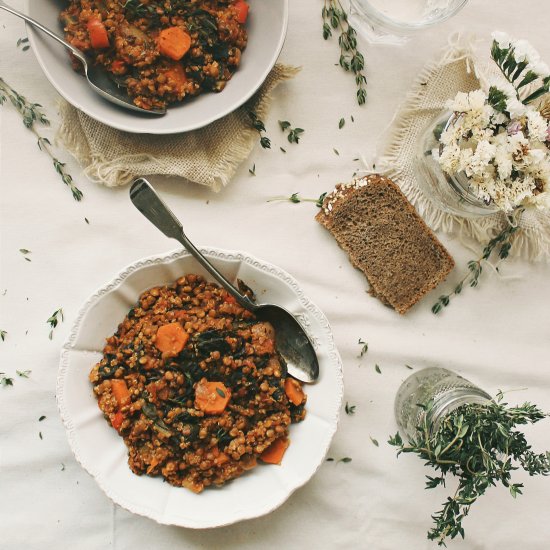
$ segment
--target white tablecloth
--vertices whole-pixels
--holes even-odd
[[[410,373],[405,364],[418,368],[439,365],[454,369],[489,391],[525,387],[529,390],[509,395],[512,400],[530,400],[550,411],[550,267],[509,261],[502,266],[502,280],[488,273],[477,290],[468,289],[439,318],[429,312],[438,290],[403,318],[367,295],[365,278],[350,266],[345,255],[313,217],[317,210],[313,204],[267,203],[269,197],[297,192],[312,198],[352,176],[358,155],[372,156],[380,136],[422,66],[444,46],[451,31],[468,30],[487,36],[495,28],[529,39],[549,63],[548,23],[550,12],[547,1],[472,0],[456,18],[414,37],[407,47],[364,46],[369,81],[367,106],[360,108],[355,104],[352,78],[333,65],[338,59],[336,43],[325,43],[320,36],[320,0],[291,1],[289,34],[280,60],[304,67],[299,77],[278,89],[266,126],[274,146],[270,152],[257,147],[228,188],[217,194],[173,180],[152,178],[198,244],[245,250],[291,272],[330,319],[345,368],[345,400],[356,406],[355,416],[343,414],[329,456],[353,458],[352,463],[325,463],[314,478],[271,515],[217,530],[196,531],[163,526],[115,507],[72,457],[55,404],[55,381],[60,348],[81,305],[94,290],[135,259],[171,249],[173,245],[138,214],[128,199],[128,189],[109,189],[87,182],[66,152],[58,151],[86,197],[77,204],[11,106],[0,107],[0,227],[0,328],[8,333],[0,348],[0,370],[14,377],[14,387],[0,388],[0,547],[4,550],[66,548],[93,549],[168,548],[235,549],[303,548],[428,549],[436,546],[425,539],[431,515],[448,493],[424,490],[424,474],[430,473],[415,456],[395,457],[395,450],[384,442],[396,430],[392,402],[401,381]],[[467,541],[450,543],[449,548],[545,550],[550,546],[550,480],[517,475],[525,485],[524,495],[514,501],[504,488],[491,489],[465,521]],[[43,104],[55,123],[57,95],[42,73],[31,52],[16,49],[16,40],[26,34],[22,23],[2,12],[0,16],[0,75],[27,97]],[[459,266],[448,282],[449,289],[473,252],[442,235]],[[288,145],[278,127],[279,118],[306,129],[299,145]],[[528,431],[536,450],[550,449],[549,421]],[[66,317],[49,340],[46,320],[59,307]],[[359,337],[369,343],[368,355],[359,360]],[[15,375],[15,371],[32,370],[28,380]],[[337,129],[341,116],[348,120],[343,129]],[[19,248],[31,250],[26,262]],[[15,7],[22,7],[23,1],[10,0]],[[255,163],[255,178],[247,171]],[[381,442],[377,448],[368,437]]]

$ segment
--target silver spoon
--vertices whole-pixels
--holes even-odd
[[[166,109],[149,110],[143,109],[134,104],[131,99],[109,76],[106,70],[93,64],[92,60],[81,51],[32,18],[20,12],[9,6],[2,0],[0,0],[0,8],[23,19],[34,27],[40,30],[70,50],[75,57],[82,63],[86,78],[92,89],[106,99],[117,105],[127,109],[150,115],[166,115]]]
[[[191,242],[184,233],[182,225],[152,187],[147,180],[140,178],[133,183],[130,192],[130,198],[138,210],[154,225],[168,237],[178,240],[188,251],[237,301],[241,306],[254,313],[259,320],[267,321],[274,327],[276,335],[276,347],[286,363],[288,373],[300,381],[310,383],[314,382],[319,377],[319,366],[316,354],[310,340],[302,327],[293,315],[282,307],[271,304],[256,304],[237,290],[202,254]]]

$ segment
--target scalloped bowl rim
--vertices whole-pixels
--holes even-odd
[[[66,406],[64,395],[66,373],[70,365],[69,351],[76,350],[73,346],[78,336],[84,319],[89,310],[107,295],[123,286],[129,275],[153,264],[169,264],[190,256],[186,250],[180,250],[146,257],[130,264],[108,283],[103,285],[90,296],[79,310],[76,319],[62,348],[56,386],[56,396],[58,408],[65,428],[71,449],[78,463],[92,476],[109,499],[129,512],[150,518],[160,524],[199,529],[227,526],[240,521],[256,518],[270,513],[280,506],[298,489],[307,483],[319,469],[323,462],[338,426],[344,388],[343,383],[343,367],[341,358],[335,345],[330,326],[326,317],[318,307],[306,296],[294,278],[281,268],[242,252],[226,250],[210,247],[201,247],[201,251],[208,257],[232,261],[237,260],[261,271],[266,271],[288,285],[306,313],[313,316],[320,324],[328,343],[326,351],[330,365],[334,370],[336,384],[333,389],[335,406],[331,414],[331,420],[326,422],[329,427],[326,445],[318,455],[318,462],[305,476],[296,478],[293,483],[285,486],[286,492],[282,497],[274,500],[264,507],[251,506],[250,510],[230,519],[210,521],[195,521],[187,517],[167,521],[150,509],[130,503],[123,496],[104,484],[92,471],[86,457],[83,457],[75,440],[76,431]],[[148,288],[159,283],[152,280]],[[239,483],[238,478],[231,483]]]

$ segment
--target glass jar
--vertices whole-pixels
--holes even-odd
[[[415,157],[413,162],[415,174],[418,184],[425,196],[445,212],[463,217],[471,218],[491,215],[501,210],[493,204],[488,204],[476,196],[472,190],[468,177],[463,172],[453,175],[449,175],[443,171],[439,162],[439,158],[441,150],[440,136],[445,129],[456,120],[456,115],[451,112],[444,112],[430,122],[420,136]]]
[[[439,427],[443,417],[462,405],[469,403],[482,404],[492,401],[491,396],[468,380],[453,372],[443,368],[434,367],[421,370],[413,374],[405,380],[399,389],[396,397],[394,409],[396,419],[400,432],[410,440],[416,436],[416,428],[422,426],[426,421],[431,433],[435,433]],[[430,403],[431,407],[428,414],[425,409]]]
[[[468,0],[350,0],[350,13],[353,25],[360,32],[372,43],[401,44],[408,40],[408,35],[446,20],[454,15],[465,6]]]

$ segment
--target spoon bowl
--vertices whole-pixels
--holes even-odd
[[[269,322],[275,330],[275,336],[276,346],[286,365],[287,372],[295,378],[303,382],[312,383],[319,378],[319,366],[317,357],[311,341],[303,328],[294,316],[284,308],[273,304],[256,304],[247,296],[240,293],[202,254],[187,237],[180,222],[158,195],[147,180],[139,177],[133,184],[130,191],[130,198],[138,210],[154,225],[168,237],[178,240],[189,252],[236,300],[243,307],[254,313],[259,320]]]
[[[55,33],[34,19],[16,10],[7,4],[2,0],[0,0],[0,8],[24,20],[31,25],[55,40],[69,50],[82,64],[85,77],[92,89],[104,98],[113,103],[121,107],[147,115],[162,116],[166,114],[166,109],[153,109],[149,110],[143,109],[134,104],[132,100],[124,90],[124,88],[116,84],[105,70],[94,65],[92,60],[84,53],[70,44]]]

